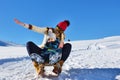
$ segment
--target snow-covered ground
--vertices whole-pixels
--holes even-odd
[[[109,37],[101,39],[93,40],[74,41],[68,42],[72,44],[72,50],[70,55],[66,62],[64,63],[62,72],[58,78],[54,77],[44,78],[41,79],[43,80],[120,80],[120,36],[116,36],[112,37]],[[25,47],[21,46],[11,46],[5,47],[7,46],[1,46],[0,49],[0,80],[34,80],[34,78],[36,74],[34,68],[30,59],[28,55]],[[49,66],[45,67],[46,72],[51,72],[53,68],[54,67],[47,67]],[[38,79],[38,80],[42,80],[40,79]]]

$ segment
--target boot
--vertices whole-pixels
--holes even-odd
[[[64,62],[65,61],[61,60],[55,64],[54,67],[53,71],[54,73],[59,75],[61,73],[63,64]]]
[[[39,64],[39,68],[38,75],[43,75],[45,71],[44,68],[44,64]]]
[[[44,69],[44,65],[43,64],[39,64],[35,61],[33,61],[33,64],[38,75],[43,74],[45,72]]]
[[[32,61],[34,66],[37,73],[38,75],[39,69],[39,65],[36,61]]]

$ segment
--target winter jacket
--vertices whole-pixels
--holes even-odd
[[[44,47],[49,36],[47,35],[48,27],[44,27],[43,29],[43,27],[39,27],[34,25],[29,24],[26,26],[25,24],[24,27],[39,33],[43,34],[44,36],[42,44],[40,46],[41,48]],[[61,30],[57,27],[55,29],[56,38],[57,38],[61,41],[59,42],[64,42],[65,35],[63,31],[59,31]]]

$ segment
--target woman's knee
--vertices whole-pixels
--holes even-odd
[[[32,45],[35,44],[31,41],[27,42],[26,45],[27,47]]]
[[[70,49],[72,48],[72,45],[69,43],[65,43],[67,44],[64,44],[65,49],[66,47]]]

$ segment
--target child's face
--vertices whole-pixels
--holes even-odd
[[[56,40],[52,39],[54,38],[50,38],[49,37],[48,42],[52,42]]]

